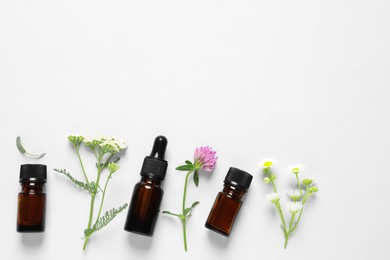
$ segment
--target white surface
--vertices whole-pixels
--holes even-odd
[[[242,256],[260,259],[387,259],[390,242],[389,181],[390,37],[390,1],[283,1],[221,1],[14,1],[2,0],[0,4],[0,40],[1,136],[2,180],[0,185],[1,205],[0,259],[149,259],[185,258],[190,259],[235,259]],[[17,194],[19,190],[18,177],[20,164],[32,162],[47,164],[49,169],[64,168],[81,177],[76,157],[66,139],[70,133],[115,135],[127,139],[130,148],[120,162],[121,168],[110,184],[105,208],[109,208],[129,201],[134,184],[139,180],[139,172],[144,155],[149,153],[155,135],[164,134],[169,140],[167,159],[169,164],[162,210],[175,210],[180,208],[184,174],[174,172],[175,167],[191,157],[195,146],[210,145],[219,151],[218,167],[211,176],[201,175],[199,190],[190,184],[188,202],[201,201],[188,224],[189,253],[183,253],[181,228],[178,220],[160,215],[154,237],[150,239],[128,234],[122,230],[126,214],[122,214],[90,241],[87,252],[82,253],[82,232],[87,221],[88,199],[86,194],[77,190],[64,178],[50,171],[48,183],[47,231],[42,235],[24,236],[15,232]],[[306,172],[317,177],[320,189],[318,196],[308,205],[301,222],[286,251],[282,249],[283,239],[277,215],[263,195],[271,190],[263,183],[258,161],[265,157],[278,158],[277,171],[279,190],[286,190],[292,185],[293,177],[284,171],[287,166],[294,163],[306,164]],[[222,181],[229,166],[235,166],[254,174],[254,180],[230,238],[226,239],[207,230],[203,226],[217,192],[222,189]],[[31,152],[47,152],[47,157],[38,161],[23,157],[16,150],[15,137],[21,135],[25,145]],[[93,175],[93,164],[91,159],[86,165]],[[92,158],[86,151],[82,151],[85,158]]]

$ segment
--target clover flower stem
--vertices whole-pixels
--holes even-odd
[[[99,151],[98,162],[98,171],[97,175],[96,186],[94,191],[91,195],[90,210],[89,218],[88,223],[87,230],[89,230],[91,228],[93,216],[94,207],[95,199],[98,187],[99,187],[99,183],[100,177],[102,170],[100,166],[101,161],[102,157],[102,155]],[[84,251],[86,248],[86,246],[90,237],[91,236],[89,236],[85,238],[83,249]]]
[[[89,184],[89,181],[84,167],[79,151],[79,146],[77,146],[73,145],[75,149],[80,163],[84,176],[86,180],[86,183]]]
[[[187,247],[186,230],[186,217],[184,213],[186,207],[185,206],[186,199],[187,187],[189,175],[194,171],[192,170],[186,174],[186,175],[184,187],[183,197],[182,206],[182,224],[183,230],[184,248],[187,253]]]
[[[185,216],[182,220],[183,235],[184,243],[184,249],[186,253],[187,251],[187,245],[186,230],[186,221]]]
[[[183,195],[182,208],[183,214],[184,216],[184,211],[186,207],[185,206],[186,199],[187,187],[187,186],[189,175],[194,171],[192,170],[190,171],[186,174],[184,189]]]

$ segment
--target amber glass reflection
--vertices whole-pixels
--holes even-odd
[[[161,187],[161,181],[147,177],[142,177],[141,181],[135,185],[131,201],[129,210],[124,229],[128,231],[144,235],[151,236],[153,235],[154,229],[158,216],[163,195],[163,191]]]
[[[46,194],[44,194],[44,183],[22,183],[22,191],[19,193],[18,198],[17,226],[17,232],[43,232],[45,229],[45,216],[46,198]]]
[[[237,214],[242,204],[241,199],[245,192],[233,186],[228,185],[224,187],[223,192],[219,192],[210,213],[205,226],[210,229],[219,233],[226,236],[229,236]]]

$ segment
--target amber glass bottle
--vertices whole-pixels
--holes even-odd
[[[225,178],[223,191],[219,192],[206,222],[205,226],[210,229],[223,235],[229,236],[236,217],[238,213],[242,203],[242,198],[247,191],[249,187],[253,177],[248,173],[239,169],[231,167],[228,172]]]
[[[45,229],[45,219],[46,199],[46,195],[44,192],[44,184],[46,183],[47,173],[47,169],[46,165],[36,164],[25,164],[21,165],[20,176],[20,181],[22,189],[18,196],[17,228],[17,232],[43,232]]]
[[[143,165],[141,171],[141,181],[135,185],[124,229],[127,231],[148,236],[153,236],[155,226],[160,209],[160,205],[163,197],[163,191],[161,187],[161,184],[165,177],[168,164],[164,159],[165,152],[167,144],[167,139],[163,136],[158,136],[155,140],[151,154],[144,159]]]

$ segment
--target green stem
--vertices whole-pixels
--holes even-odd
[[[301,218],[304,208],[303,206],[305,205],[309,196],[308,186],[307,185],[306,190],[305,196],[302,200],[302,209],[301,209],[297,220],[291,232],[293,232],[296,228]]]
[[[279,202],[276,204],[275,205],[276,207],[282,222],[282,225],[284,233],[286,234],[287,232],[285,221],[284,215]]]
[[[183,219],[182,217],[182,223],[183,233],[184,245],[184,249],[186,253],[187,251],[187,245],[186,230],[186,221],[185,216]]]
[[[303,195],[302,192],[301,185],[299,179],[298,174],[295,174],[297,183],[300,193],[301,199]]]
[[[192,170],[190,171],[186,174],[184,189],[183,195],[182,208],[183,215],[184,215],[184,211],[186,207],[185,206],[186,199],[187,187],[187,186],[189,175],[194,171]]]
[[[269,167],[265,168],[267,169],[266,172],[267,170],[267,174],[273,187],[273,190],[276,194],[277,192],[276,186],[272,177],[272,175],[271,171]]]
[[[111,178],[111,175],[113,174],[109,174],[109,176],[107,178],[102,194],[102,197],[98,213],[95,223],[95,225],[98,220],[101,214],[102,209],[104,200],[105,198],[106,191],[108,183]]]
[[[285,240],[284,249],[286,249],[288,243],[289,237],[287,234],[285,237]]]
[[[76,151],[81,167],[85,178],[87,183],[88,185],[89,183],[89,181],[87,176],[86,173],[81,157],[79,151],[79,146],[75,146],[74,144],[74,147]]]
[[[186,206],[185,207],[186,201],[187,187],[189,175],[194,171],[192,170],[186,174],[184,189],[183,195],[182,208],[182,218],[181,216],[183,230],[184,248],[187,253],[187,246],[186,229],[186,217],[184,213]]]
[[[293,231],[293,224],[295,219],[295,215],[297,214],[292,214],[289,226],[289,230],[285,235],[285,240],[284,249],[286,249],[288,243],[289,237]]]
[[[98,162],[98,170],[96,182],[96,186],[94,191],[91,195],[90,210],[89,218],[88,223],[87,230],[90,230],[91,228],[93,216],[94,207],[95,199],[97,191],[99,184],[100,176],[102,171],[100,165],[102,157],[102,155],[99,151]],[[84,251],[88,242],[91,235],[90,235],[85,238],[83,249]]]

